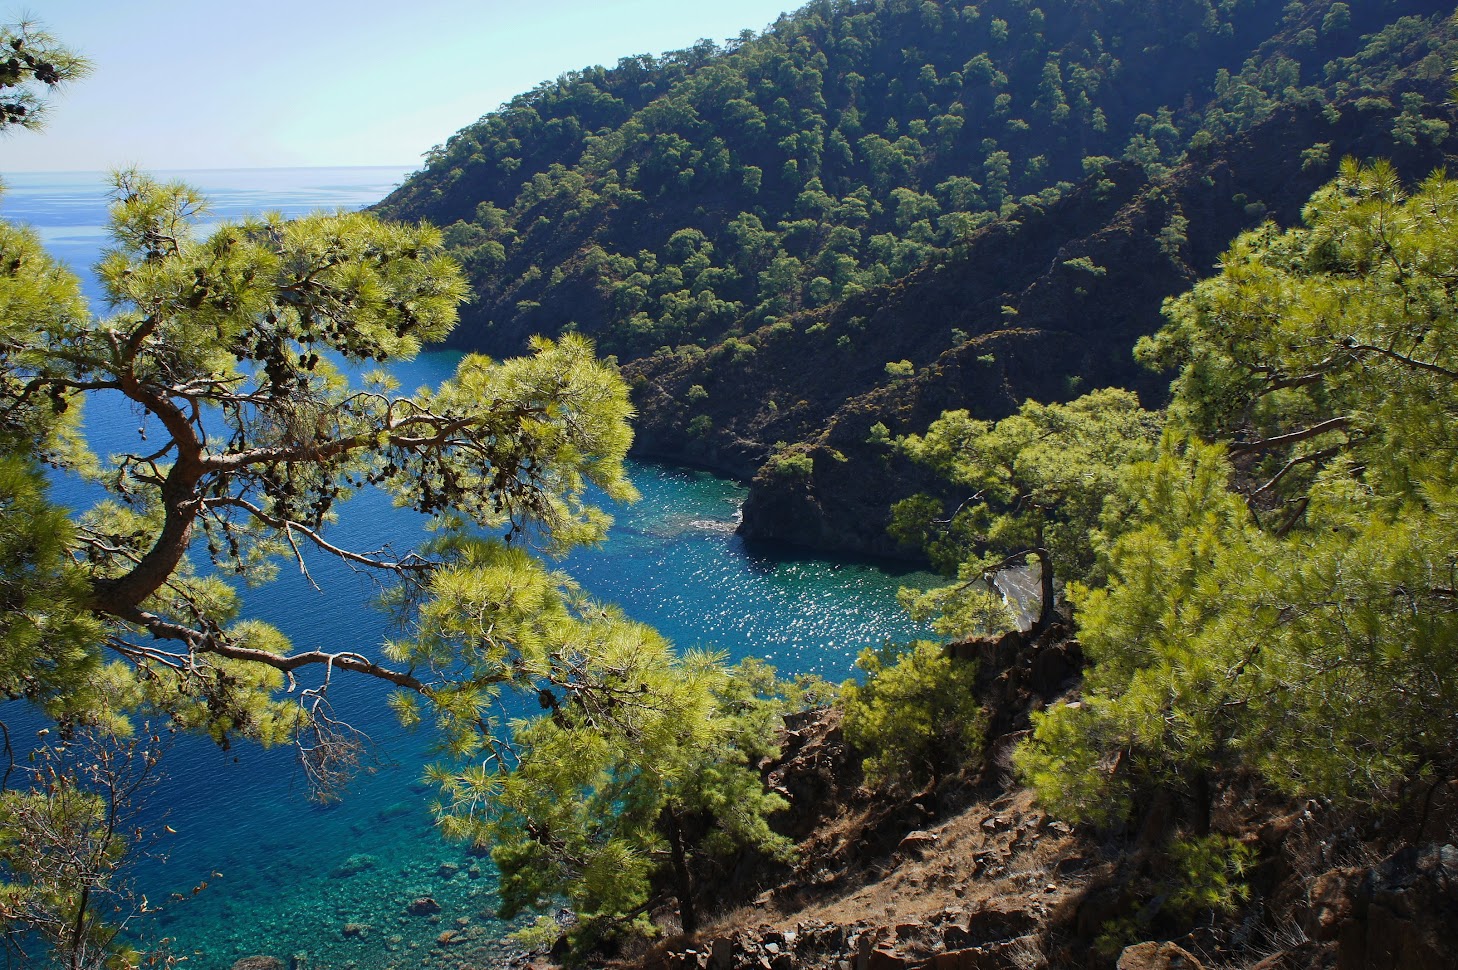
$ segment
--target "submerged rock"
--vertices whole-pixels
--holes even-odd
[[[255,955],[238,960],[232,966],[231,970],[285,970],[285,964],[281,959],[268,955]]]
[[[442,908],[433,897],[426,896],[417,898],[409,903],[406,908],[409,914],[415,916],[428,916],[440,913]]]
[[[376,868],[378,861],[374,855],[360,853],[349,856],[344,863],[330,873],[335,878],[346,878]]]

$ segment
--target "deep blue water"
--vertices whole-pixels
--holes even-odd
[[[501,932],[490,916],[494,896],[489,870],[473,879],[464,850],[439,840],[427,815],[430,794],[419,782],[432,738],[403,732],[379,702],[385,691],[376,683],[337,678],[331,692],[335,709],[376,741],[377,771],[360,779],[342,804],[325,809],[308,803],[292,750],[240,745],[226,752],[196,737],[178,740],[165,757],[166,779],[154,796],[154,819],[172,829],[157,845],[165,860],[140,863],[138,884],[154,903],[206,881],[208,888],[140,926],[142,933],[171,935],[194,967],[225,968],[244,955],[309,953],[309,968],[423,966],[436,935],[463,920],[486,942]],[[894,603],[898,586],[932,579],[855,561],[818,559],[747,547],[733,531],[743,493],[739,486],[701,473],[637,464],[632,471],[642,501],[612,510],[616,521],[606,545],[573,553],[560,565],[592,594],[659,628],[680,647],[711,646],[737,658],[763,656],[785,674],[815,672],[836,682],[850,675],[856,653],[865,645],[922,635]],[[311,560],[317,591],[290,567],[273,584],[243,593],[250,613],[280,626],[299,648],[348,646],[370,653],[386,633],[382,619],[368,607],[372,587],[336,563]],[[356,208],[380,199],[405,173],[395,169],[294,169],[181,173],[214,200],[213,219],[269,209],[294,215],[320,208]],[[55,255],[83,273],[105,244],[106,187],[101,175],[7,175],[0,217],[34,225]],[[388,541],[400,549],[418,541],[421,520],[367,491],[348,504],[331,535],[339,543],[372,550]],[[87,433],[100,453],[128,446],[145,422],[121,401],[88,407]],[[395,369],[406,389],[438,381],[454,368],[454,355],[433,352]],[[445,907],[437,923],[404,915],[406,902],[430,894]],[[80,508],[89,494],[75,482],[58,481],[55,497]],[[365,854],[374,860],[357,874],[340,874],[348,859]],[[373,927],[363,938],[344,938],[341,927],[350,921]],[[471,962],[490,963],[490,952],[478,950]]]

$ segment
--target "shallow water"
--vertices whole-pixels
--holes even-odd
[[[201,738],[178,739],[164,759],[166,775],[152,806],[162,856],[137,865],[138,884],[153,904],[184,894],[138,927],[144,936],[167,935],[192,967],[224,968],[248,954],[307,955],[309,968],[493,964],[501,928],[493,919],[494,887],[488,864],[437,838],[428,813],[430,793],[419,781],[432,739],[402,731],[383,707],[381,685],[338,678],[332,692],[336,712],[372,736],[378,761],[340,804],[325,809],[308,802],[293,752],[241,745],[226,753]],[[643,499],[633,506],[612,508],[616,523],[603,547],[577,551],[560,565],[590,592],[659,629],[680,647],[711,646],[733,657],[763,656],[784,674],[812,672],[838,682],[848,676],[860,647],[924,634],[894,603],[897,587],[932,580],[865,562],[815,558],[748,546],[734,532],[743,488],[702,473],[640,463],[631,472]],[[386,632],[381,617],[369,609],[370,584],[334,563],[314,563],[318,592],[289,568],[271,585],[243,593],[250,612],[281,627],[300,649],[349,645],[369,653]],[[379,199],[403,173],[393,169],[295,169],[255,172],[202,172],[183,175],[215,199],[214,217],[229,218],[268,208],[296,215],[316,208],[357,207]],[[104,244],[105,189],[99,175],[7,175],[0,216],[36,225],[55,255],[84,271]],[[331,536],[342,544],[372,549],[387,541],[404,548],[419,540],[419,518],[366,491],[351,502]],[[127,446],[146,422],[126,406],[88,408],[88,433],[101,453]],[[453,369],[455,356],[434,352],[396,369],[404,388],[438,381]],[[443,906],[438,917],[407,916],[406,904],[428,894]],[[87,501],[87,490],[62,480],[55,498],[78,507]],[[465,940],[440,948],[435,939],[449,929]],[[370,927],[346,937],[346,923]]]

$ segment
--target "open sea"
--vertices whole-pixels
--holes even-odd
[[[153,793],[148,815],[159,836],[154,855],[135,862],[136,885],[160,911],[138,919],[130,929],[146,943],[165,937],[185,967],[225,970],[240,958],[267,953],[308,970],[488,966],[504,959],[491,867],[438,837],[427,809],[433,792],[420,781],[432,740],[428,732],[406,733],[383,707],[380,685],[336,677],[332,692],[336,712],[374,739],[376,762],[339,804],[325,808],[308,801],[293,749],[236,745],[226,753],[202,738],[180,738],[163,756],[164,779]],[[748,545],[734,532],[743,488],[702,473],[639,463],[632,470],[642,501],[610,510],[617,521],[602,547],[577,551],[559,564],[590,592],[661,630],[680,647],[711,646],[734,658],[763,657],[785,675],[812,671],[835,682],[846,679],[862,646],[926,635],[894,602],[899,586],[933,583],[936,577],[854,560],[818,558]],[[249,613],[278,625],[300,649],[349,647],[371,654],[385,635],[384,621],[368,606],[372,588],[345,568],[315,559],[311,564],[320,592],[287,567],[276,583],[243,592]],[[157,173],[200,187],[213,201],[210,221],[270,210],[296,215],[319,209],[360,208],[381,199],[407,172],[393,167]],[[106,177],[98,173],[5,174],[0,217],[37,228],[51,252],[87,279],[88,296],[97,297],[87,272],[106,243]],[[421,519],[366,491],[345,507],[331,537],[344,545],[408,547],[420,538]],[[119,401],[88,406],[87,434],[102,455],[134,440],[143,418]],[[436,382],[453,370],[455,355],[429,352],[395,369],[405,389]],[[58,479],[52,498],[78,509],[94,498],[83,485]],[[428,894],[443,907],[436,917],[409,916],[405,905]],[[14,732],[27,716],[11,707],[5,718]],[[443,946],[436,941],[447,930],[463,941]]]

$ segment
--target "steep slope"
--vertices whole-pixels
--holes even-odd
[[[964,330],[971,337],[928,360],[911,357],[917,372],[905,379],[882,380],[803,424],[819,428],[793,449],[805,474],[786,474],[773,455],[754,478],[744,513],[745,534],[821,547],[895,555],[900,551],[884,533],[891,502],[929,486],[883,442],[885,435],[921,431],[945,409],[965,408],[990,419],[1012,413],[1023,400],[1065,401],[1097,386],[1122,386],[1137,390],[1150,406],[1161,403],[1167,376],[1144,371],[1131,356],[1133,342],[1161,326],[1161,305],[1214,267],[1226,241],[1264,217],[1286,226],[1299,221],[1300,207],[1343,155],[1391,157],[1407,177],[1420,178],[1458,154],[1458,139],[1394,146],[1388,134],[1394,115],[1384,108],[1352,103],[1333,120],[1326,110],[1289,106],[1209,159],[1193,159],[1171,178],[1152,184],[1129,172],[1130,184],[1107,191],[1106,205],[1123,195],[1128,200],[1090,233],[1078,232],[1075,217],[1083,195],[1072,197],[1054,224],[1075,230],[1047,238],[1037,217],[1001,228],[1011,239],[990,231],[954,260],[915,274],[879,304],[881,313],[911,316]],[[639,424],[643,449],[654,449],[664,409],[648,406]],[[972,271],[985,252],[1027,269],[988,276]],[[1301,154],[1315,143],[1331,145],[1328,164],[1305,165]],[[911,348],[896,343],[873,345],[872,356],[893,361]],[[797,440],[793,429],[770,426],[760,443]],[[695,382],[696,374],[648,379],[648,387]],[[805,359],[792,344],[782,349],[782,359]],[[742,383],[758,387],[759,375],[744,374]],[[765,413],[762,407],[747,417],[749,428]],[[905,332],[888,324],[879,333]],[[671,444],[658,454],[676,454]]]
[[[758,480],[745,519],[750,534],[860,551],[896,552],[884,535],[886,501],[919,483],[884,447],[885,435],[919,429],[948,406],[999,417],[1029,395],[1055,400],[1108,382],[1135,386],[1157,399],[1161,380],[1135,371],[1127,353],[1135,338],[1157,327],[1159,302],[1205,272],[1234,233],[1270,215],[1286,221],[1345,153],[1397,156],[1407,174],[1421,174],[1444,157],[1447,71],[1456,51],[1450,6],[1429,0],[1310,0],[1282,5],[1246,0],[995,0],[917,4],[907,0],[817,0],[760,34],[564,75],[454,135],[380,210],[389,215],[438,221],[469,268],[477,294],[453,340],[497,355],[518,351],[530,334],[583,330],[626,364],[642,415],[638,452]]]
[[[1353,63],[1332,65],[1332,74],[1380,79],[1376,86],[1347,91],[1336,104],[1293,100],[1243,134],[1195,148],[1176,171],[1156,174],[1128,163],[1113,167],[1049,207],[1028,205],[980,231],[943,258],[897,282],[823,311],[805,313],[698,356],[662,355],[628,365],[641,405],[639,450],[663,459],[691,461],[744,476],[762,455],[743,516],[746,535],[829,549],[909,556],[884,531],[892,502],[937,485],[891,450],[887,437],[922,430],[946,408],[966,408],[985,419],[1006,416],[1025,399],[1066,400],[1095,387],[1113,385],[1137,389],[1149,404],[1159,404],[1167,378],[1140,369],[1130,353],[1136,339],[1159,328],[1162,302],[1210,271],[1231,238],[1264,219],[1294,225],[1310,192],[1332,176],[1342,156],[1389,157],[1412,180],[1446,164],[1458,147],[1448,122],[1428,117],[1424,137],[1410,137],[1418,104],[1442,105],[1448,81],[1429,61],[1434,48],[1452,44],[1449,28],[1408,20],[1369,40]]]

